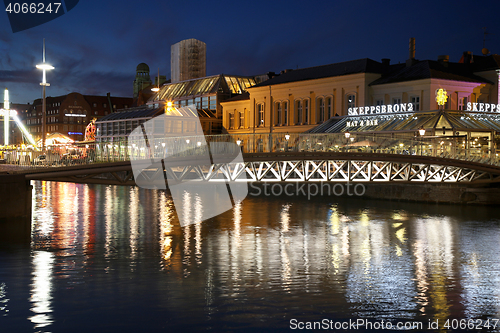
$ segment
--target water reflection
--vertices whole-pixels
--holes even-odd
[[[9,310],[7,307],[9,299],[7,297],[7,288],[6,284],[2,282],[1,284],[0,282],[0,315],[3,316],[7,316]]]
[[[444,322],[450,315],[450,308],[451,306],[447,286],[454,282],[453,263],[453,241],[452,233],[453,227],[458,228],[458,226],[453,226],[449,218],[445,217],[436,218],[418,219],[416,222],[415,234],[416,252],[418,253],[413,255],[421,262],[425,262],[427,267],[421,267],[417,270],[420,274],[419,278],[423,281],[418,280],[420,284],[419,296],[420,304],[420,311],[423,313],[434,313],[433,320],[437,320]]]
[[[28,318],[34,324],[34,328],[40,328],[48,326],[53,323],[52,309],[53,275],[53,266],[55,262],[54,254],[46,251],[34,251],[33,256],[33,268],[31,288],[31,294],[30,301],[32,305],[30,309],[34,314]]]
[[[463,291],[461,295],[465,309],[464,311],[467,317],[472,318],[478,318],[486,312],[495,314],[500,318],[500,257],[498,244],[500,244],[500,234],[499,230],[491,230],[477,222],[472,228],[466,228],[467,232],[462,233],[460,240],[462,247],[460,265],[459,269]]]
[[[194,223],[181,228],[171,197],[165,192],[126,187],[38,182],[36,186],[37,205],[34,209],[33,276],[30,290],[33,314],[29,319],[36,325],[56,325],[62,318],[53,313],[54,304],[63,302],[55,291],[67,290],[71,281],[76,297],[85,298],[87,289],[98,288],[97,301],[120,300],[110,308],[123,301],[129,308],[146,307],[152,312],[167,311],[171,322],[186,322],[187,315],[212,327],[217,322],[245,322],[248,327],[280,318],[294,317],[313,320],[326,313],[345,318],[365,318],[422,320],[456,318],[500,317],[500,258],[498,251],[500,228],[498,220],[485,217],[478,223],[468,215],[449,211],[447,216],[427,205],[384,205],[364,203],[319,201],[303,203],[299,200],[259,198],[248,198],[221,215],[199,224],[204,208],[200,200],[187,194],[182,210]],[[0,312],[6,302],[5,288],[0,285]]]

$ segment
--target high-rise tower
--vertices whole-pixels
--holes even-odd
[[[204,42],[194,39],[185,39],[171,46],[171,81],[172,83],[206,76],[206,45]]]

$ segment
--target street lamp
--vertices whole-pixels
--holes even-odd
[[[45,63],[45,39],[43,39],[43,63],[35,66],[38,69],[42,69],[43,73],[42,83],[39,84],[43,87],[42,92],[42,150],[45,150],[46,131],[45,126],[46,128],[46,86],[50,86],[50,84],[46,82],[46,71],[54,69],[54,67],[50,65]]]
[[[348,131],[347,130],[344,134],[346,139],[349,139],[350,135],[350,132]]]
[[[9,93],[7,88],[5,88],[4,95],[4,107],[3,111],[4,119],[4,146],[8,146],[9,144],[9,132],[10,110]]]
[[[426,130],[421,126],[418,131],[420,136],[420,155],[423,155],[422,138],[425,134]]]
[[[160,82],[159,71],[159,67],[158,69],[157,83],[157,87],[151,88],[151,91],[155,92],[159,92],[160,88],[159,89]]]
[[[236,142],[239,147],[241,143],[241,141],[238,137],[238,140]]]

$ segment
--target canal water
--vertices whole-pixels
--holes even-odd
[[[430,325],[437,323],[454,328],[472,319],[485,332],[484,324],[489,324],[491,331],[500,318],[500,210],[495,208],[403,203],[332,197],[248,197],[223,214],[201,223],[180,228],[172,201],[165,192],[129,187],[48,182],[35,182],[33,193],[33,219],[31,245],[3,244],[0,248],[0,332],[188,332],[195,331],[230,332],[279,332],[321,323],[334,329],[343,323],[361,320],[373,326],[422,323],[418,330],[427,332]]]

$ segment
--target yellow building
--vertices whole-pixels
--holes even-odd
[[[498,94],[500,57],[496,55],[488,56],[473,56],[469,53],[465,53],[459,63],[450,63],[448,56],[440,56],[437,61],[429,60],[419,61],[411,57],[406,63],[390,65],[390,59],[383,59],[381,63],[368,58],[327,65],[295,70],[287,70],[268,80],[247,89],[248,93],[221,103],[223,110],[223,126],[231,133],[261,133],[278,132],[299,133],[309,131],[332,118],[353,115],[364,115],[378,113],[393,113],[437,110],[438,106],[435,97],[436,90],[440,88],[445,89],[449,97],[444,107],[445,110],[467,110],[468,104],[471,112],[476,107],[478,112],[481,105],[500,105]],[[495,112],[500,114],[500,108],[495,108]]]

